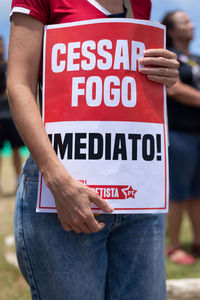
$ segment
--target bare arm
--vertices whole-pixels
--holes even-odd
[[[40,169],[47,185],[53,193],[55,200],[59,218],[64,229],[68,231],[73,229],[77,232],[86,232],[84,233],[96,232],[102,229],[104,225],[97,222],[90,208],[90,202],[93,202],[106,212],[111,212],[112,210],[106,201],[102,200],[95,192],[71,177],[60,163],[50,143],[47,135],[38,109],[36,103],[36,92],[41,56],[43,36],[43,26],[40,22],[29,16],[15,13],[12,18],[8,68],[8,80],[7,85],[11,110],[17,127],[25,143]]]
[[[200,91],[188,85],[183,83],[179,78],[176,84],[173,86],[167,89],[167,92],[168,96],[172,97],[178,101],[179,102],[189,106],[200,107]]]
[[[10,40],[8,64],[8,76],[7,85],[9,96],[10,107],[16,124],[18,129],[39,167],[42,173],[48,172],[48,163],[54,163],[58,160],[55,159],[55,154],[48,140],[42,121],[41,117],[36,104],[36,89],[38,80],[39,68],[40,64],[43,34],[43,25],[32,18],[22,14],[15,14],[12,20]],[[38,132],[40,132],[40,140],[38,137]],[[39,148],[42,151],[38,151]]]

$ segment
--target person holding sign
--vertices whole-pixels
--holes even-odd
[[[11,32],[9,52],[8,77],[8,90],[11,108],[17,126],[31,154],[24,167],[17,196],[15,216],[15,233],[17,254],[20,268],[31,289],[32,299],[41,299],[78,300],[84,298],[88,300],[113,299],[135,299],[162,300],[166,299],[165,279],[164,244],[165,219],[164,214],[116,214],[112,207],[99,194],[71,176],[62,165],[51,145],[51,135],[47,136],[36,102],[38,80],[41,76],[40,70],[44,25],[51,24],[57,24],[115,17],[119,18],[130,17],[149,20],[152,3],[148,0],[139,1],[105,0],[84,0],[79,1],[71,0],[49,0],[45,1],[37,0],[13,0],[11,15]],[[170,88],[176,81],[178,74],[178,64],[175,53],[162,49],[149,49],[144,51],[144,57],[139,61],[142,66],[140,71],[145,81],[157,83],[158,90],[163,84]],[[68,72],[74,72],[78,68],[91,68],[93,53],[87,54],[92,58],[78,64],[81,44],[74,42],[70,46],[63,43],[55,46],[51,61],[46,66],[61,75],[64,70],[63,66],[67,63]],[[53,195],[56,203],[57,214],[41,213],[36,213],[36,205],[39,169],[47,186]],[[93,85],[87,81],[86,93],[83,87],[86,79],[80,78],[75,80],[73,86],[75,90],[73,104],[75,108],[79,103],[77,96],[87,94],[85,100],[90,104],[90,95]],[[94,216],[90,204],[95,205],[105,213]],[[79,134],[75,147],[83,149],[85,146]],[[66,59],[66,51],[71,51],[71,66]],[[82,151],[75,152],[77,160],[84,158]],[[83,51],[89,53],[88,48],[82,44]],[[102,83],[94,75],[91,80]],[[74,28],[72,36],[77,36],[76,28]],[[105,31],[109,32],[111,25],[110,23]],[[99,170],[93,168],[93,176]],[[55,101],[51,104],[56,109],[57,105]],[[95,46],[91,38],[90,47]],[[68,84],[58,89],[68,88]],[[98,63],[105,64],[105,59]]]

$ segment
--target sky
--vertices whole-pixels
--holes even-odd
[[[200,55],[200,19],[199,15],[200,9],[200,0],[152,0],[152,10],[151,19],[155,21],[161,21],[162,17],[164,16],[166,12],[172,11],[176,9],[181,9],[185,11],[189,16],[193,22],[195,26],[195,38],[191,45],[191,52],[196,53],[194,54]],[[8,48],[9,34],[9,16],[10,8],[12,0],[0,0],[0,35],[5,39],[6,48]]]

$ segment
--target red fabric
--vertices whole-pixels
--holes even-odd
[[[12,3],[11,9],[18,7],[28,9],[30,9],[30,15],[34,17],[44,24],[46,24],[47,19],[48,21],[49,9],[49,1],[47,0],[13,0]]]
[[[11,9],[18,7],[28,9],[30,10],[29,16],[30,15],[35,18],[45,25],[56,24],[79,21],[92,19],[103,18],[108,17],[86,0],[13,0]],[[151,0],[130,0],[132,5],[134,18],[139,19],[149,19],[150,15],[151,7]],[[40,73],[40,79],[42,76],[42,66],[41,64]]]
[[[131,0],[131,2],[133,10],[134,18],[139,19],[150,19],[151,11],[151,0]]]
[[[56,24],[77,21],[107,17],[106,15],[96,8],[90,3],[86,0],[25,0],[13,0],[12,5],[12,9],[18,7],[23,8],[30,9],[30,15],[34,17],[44,24]],[[150,15],[151,7],[151,0],[131,0],[133,10],[134,18],[141,19],[149,19]]]

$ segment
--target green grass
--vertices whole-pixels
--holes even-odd
[[[167,259],[166,260],[167,277],[168,279],[189,278],[200,278],[200,258],[198,258],[196,264],[192,266],[183,266],[176,264],[173,263]],[[181,243],[183,247],[183,249],[189,252],[192,241],[192,232],[191,225],[187,216],[185,214],[182,226],[181,234],[180,239],[181,237]],[[168,243],[168,234],[166,234],[166,243]]]
[[[10,198],[6,198],[5,200],[1,199],[0,212],[0,300],[27,300],[31,299],[29,289],[26,283],[22,277],[20,271],[14,266],[8,263],[5,258],[5,254],[8,250],[4,242],[5,237],[13,232],[13,226],[12,222],[14,205],[14,201]]]

